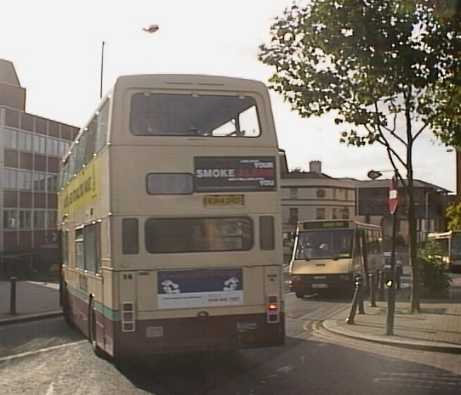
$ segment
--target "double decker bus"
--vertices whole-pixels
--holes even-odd
[[[350,293],[353,289],[355,275],[362,275],[366,283],[368,279],[367,274],[384,269],[384,257],[382,249],[382,232],[379,226],[357,222],[352,220],[313,220],[298,223],[296,232],[293,253],[289,268],[290,286],[298,298],[302,298],[307,294],[333,292]]]
[[[63,163],[60,180],[59,213],[63,255],[61,293],[64,316],[87,336],[95,352],[119,358],[160,353],[234,349],[280,345],[284,343],[284,305],[283,298],[279,158],[278,146],[267,87],[260,82],[244,79],[198,75],[137,75],[118,77],[113,89],[78,135]]]
[[[439,232],[429,233],[427,237],[428,241],[433,241],[439,248],[441,253],[441,257],[442,262],[446,269],[452,272],[461,272],[461,231],[449,231],[447,232]]]

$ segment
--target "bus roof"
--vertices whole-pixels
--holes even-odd
[[[260,81],[234,77],[217,76],[213,75],[191,74],[145,74],[141,75],[127,75],[118,77],[116,81],[114,91],[118,88],[131,88],[135,87],[144,88],[151,87],[173,89],[171,88],[182,89],[206,89],[212,87],[215,89],[222,87],[227,90],[250,91],[267,91],[266,85]]]

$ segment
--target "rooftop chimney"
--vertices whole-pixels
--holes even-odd
[[[322,172],[321,165],[321,161],[315,160],[309,162],[309,171],[313,173],[321,174]]]

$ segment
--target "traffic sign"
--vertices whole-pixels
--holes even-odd
[[[395,177],[392,177],[389,190],[389,198],[388,200],[389,210],[392,215],[396,212],[398,205],[398,197],[397,182]]]

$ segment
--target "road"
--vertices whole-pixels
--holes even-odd
[[[179,394],[197,395],[320,394],[451,394],[461,393],[461,366],[458,355],[444,354],[403,349],[351,340],[329,334],[320,328],[318,323],[333,316],[337,312],[348,307],[346,302],[335,300],[321,300],[317,298],[296,299],[293,294],[287,294],[287,341],[284,347],[236,352],[231,354],[195,355],[155,358],[118,365],[94,356],[87,341],[65,325],[62,319],[52,319],[0,327],[0,393],[5,394],[154,394],[162,395]]]

